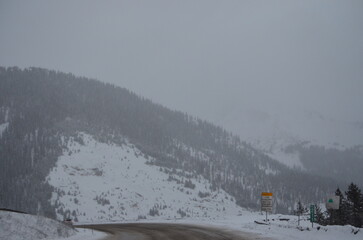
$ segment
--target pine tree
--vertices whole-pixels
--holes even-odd
[[[348,209],[347,213],[349,214],[349,224],[350,224],[357,227],[361,227],[362,225],[362,220],[360,216],[363,212],[363,197],[361,191],[358,187],[358,186],[353,183],[351,183],[348,188],[348,191],[346,192]]]
[[[295,212],[296,212],[297,215],[302,215],[307,212],[307,208],[303,206],[303,205],[300,200],[297,204],[297,208]]]
[[[336,217],[334,223],[340,225],[346,225],[348,221],[347,208],[348,210],[347,201],[340,189],[338,188],[335,193],[335,195],[340,197],[339,208],[336,212],[335,217]]]
[[[322,211],[321,207],[319,205],[315,204],[316,218],[316,222],[321,225],[325,225],[326,223],[326,219],[323,212]]]

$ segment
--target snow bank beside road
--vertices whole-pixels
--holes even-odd
[[[343,226],[321,226],[317,224],[314,224],[314,228],[311,228],[311,224],[305,217],[300,221],[300,225],[298,228],[297,216],[273,214],[269,216],[269,225],[263,225],[255,223],[255,221],[262,222],[264,221],[264,216],[257,212],[251,212],[245,211],[239,216],[228,216],[224,218],[217,219],[205,218],[187,218],[161,221],[156,219],[138,221],[138,223],[174,223],[198,225],[209,227],[213,227],[227,231],[231,231],[237,234],[245,234],[251,233],[251,239],[257,239],[256,236],[260,239],[297,240],[359,240],[363,239],[363,230],[349,225]]]
[[[0,211],[0,240],[28,240],[51,239],[56,240],[54,239],[63,240],[61,239],[73,240],[88,239],[93,240],[100,239],[107,234],[89,230],[76,230],[58,221],[53,220],[45,217],[11,212],[4,211]]]
[[[363,239],[363,232],[352,226],[321,226],[315,223],[313,229],[310,221],[305,218],[301,219],[299,227],[298,224],[298,216],[274,214],[269,216],[269,225],[261,225],[254,222],[256,220],[263,222],[264,216],[256,213],[244,213],[246,215],[230,219],[225,223],[234,228],[244,231],[259,233],[263,236],[281,240],[322,240],[354,240]],[[290,219],[287,221],[282,221],[279,219]]]
[[[250,212],[246,211],[240,216],[233,216],[223,219],[210,221],[209,219],[201,219],[194,221],[193,220],[189,221],[185,219],[178,222],[186,223],[199,224],[218,227],[245,232],[255,233],[261,236],[261,237],[282,240],[359,240],[363,239],[363,229],[357,228],[349,225],[343,226],[321,226],[315,223],[314,224],[314,228],[311,228],[311,223],[305,218],[300,221],[300,227],[298,227],[298,221],[297,216],[273,214],[269,216],[269,225],[256,224],[255,221],[263,222],[264,216],[256,212]],[[282,221],[279,219],[288,219],[288,221]]]

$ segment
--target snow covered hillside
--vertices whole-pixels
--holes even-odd
[[[103,233],[97,232],[93,232],[89,230],[85,231],[85,230],[78,231],[62,223],[45,217],[5,211],[0,211],[0,239],[7,240],[22,240],[57,239],[61,240],[64,239],[72,240],[85,239],[100,239],[106,235]]]
[[[190,174],[177,170],[173,170],[148,164],[151,158],[141,153],[134,145],[127,143],[121,146],[116,145],[112,143],[108,144],[97,141],[90,135],[80,132],[77,137],[68,139],[67,148],[59,159],[47,178],[48,183],[54,187],[55,191],[52,197],[52,203],[56,208],[57,216],[61,221],[65,217],[70,217],[80,222],[133,220],[142,219],[172,219],[186,217],[220,218],[224,216],[237,215],[243,210],[235,204],[235,199],[222,190],[212,191],[210,183],[202,177],[195,177]]]
[[[261,109],[250,107],[236,107],[232,113],[228,114],[220,115],[216,123],[226,127],[230,130],[240,135],[242,139],[252,144],[253,147],[261,150],[271,157],[288,166],[303,168],[302,164],[297,153],[288,153],[284,150],[287,146],[304,143],[305,146],[314,145],[323,146],[327,148],[333,148],[342,150],[357,145],[363,144],[363,122],[358,120],[354,122],[334,117],[326,116],[316,111],[296,107],[296,109],[273,106]]]
[[[81,210],[84,204],[78,201],[90,201],[94,204],[105,212],[103,218],[118,218],[143,217],[151,215],[173,218],[175,216],[212,214],[188,203],[177,208],[166,212],[169,205],[175,206],[173,200],[165,197],[159,183],[171,187],[168,195],[176,196],[174,201],[182,201],[186,197],[207,203],[220,202],[219,206],[227,204],[218,197],[225,193],[210,192],[209,186],[222,189],[235,198],[240,206],[259,209],[260,192],[269,191],[276,193],[276,212],[287,213],[299,199],[304,202],[320,202],[328,192],[332,192],[338,184],[327,177],[287,168],[251,146],[243,140],[246,136],[240,133],[241,137],[207,121],[179,111],[173,111],[120,87],[113,86],[94,80],[45,69],[31,68],[22,70],[17,68],[1,68],[0,94],[4,100],[0,107],[0,124],[9,123],[2,135],[0,153],[1,158],[0,179],[4,196],[0,201],[3,206],[35,214],[41,202],[41,212],[52,218],[56,216],[54,205],[58,210],[58,215],[93,219],[91,211]],[[132,144],[124,144],[121,148],[111,144],[92,146],[93,140],[85,141],[73,139],[80,144],[64,151],[65,146],[69,145],[68,136],[78,131],[91,134],[101,142],[111,141],[120,145],[124,136],[139,149],[132,149]],[[135,203],[143,202],[140,213],[136,210],[132,213],[124,197]],[[93,188],[84,188],[82,181],[89,181],[96,184]],[[146,189],[139,189],[140,185],[150,184],[151,180],[157,183]],[[142,177],[136,179],[134,169],[140,169]],[[56,173],[51,173],[48,181],[44,181],[52,169]],[[347,176],[348,169],[338,176]],[[147,161],[158,167],[146,166]],[[179,194],[184,197],[179,198],[175,192],[179,188]],[[52,205],[50,200],[54,191]],[[254,127],[250,131],[258,131]],[[147,194],[148,199],[143,200]],[[205,181],[202,176],[210,182]]]
[[[332,116],[328,116],[316,111],[297,107],[294,109],[280,107],[269,108],[261,110],[252,108],[244,109],[238,109],[234,115],[224,117],[231,120],[236,119],[240,120],[238,125],[234,125],[233,131],[240,134],[243,139],[249,139],[253,141],[261,141],[266,140],[266,143],[273,144],[274,140],[278,140],[282,143],[287,143],[294,144],[301,141],[309,141],[311,144],[329,147],[337,147],[344,148],[362,144],[363,140],[363,131],[361,119],[357,119],[355,122]]]

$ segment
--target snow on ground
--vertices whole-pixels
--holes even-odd
[[[0,211],[0,240],[35,240],[42,239],[75,240],[86,239],[95,240],[100,239],[106,236],[106,234],[100,232],[88,230],[76,230],[58,221],[43,217],[25,214],[4,211]]]
[[[264,222],[265,216],[259,213],[246,211],[240,216],[231,217],[227,219],[214,221],[212,225],[229,228],[236,230],[250,232],[259,234],[264,237],[281,240],[307,240],[305,239],[314,240],[334,240],[363,239],[363,231],[359,231],[357,234],[353,234],[359,229],[351,226],[321,226],[315,223],[314,224],[314,228],[312,228],[310,221],[307,220],[307,216],[300,221],[300,227],[298,227],[298,221],[297,216],[273,214],[269,216],[269,225],[256,224],[254,221]],[[287,221],[283,221],[280,219],[290,219]]]
[[[60,238],[55,240],[86,240],[84,239],[91,240],[102,240],[107,237],[107,234],[102,232],[88,229],[78,229],[80,228],[76,229],[76,234],[72,236],[65,238]]]
[[[359,240],[363,239],[363,229],[361,229],[347,225],[348,226],[321,226],[315,223],[313,229],[306,216],[301,219],[299,227],[297,216],[285,215],[280,215],[276,214],[268,216],[269,221],[269,225],[258,224],[254,221],[264,222],[265,215],[258,212],[243,211],[239,216],[225,216],[219,219],[201,218],[188,218],[168,220],[153,219],[147,220],[141,220],[136,222],[178,223],[183,224],[192,224],[219,228],[228,231],[238,232],[241,231],[255,234],[262,239],[291,240]]]
[[[359,240],[363,239],[363,229],[361,229],[347,225],[348,226],[322,226],[315,223],[313,227],[307,217],[301,217],[300,226],[298,226],[298,220],[297,216],[274,214],[268,216],[268,225],[254,223],[256,221],[263,223],[265,219],[265,215],[258,212],[252,212],[244,210],[237,216],[225,216],[213,219],[202,217],[171,219],[166,220],[158,219],[143,219],[135,221],[123,221],[118,223],[173,223],[199,225],[209,227],[215,227],[227,231],[231,231],[236,233],[241,232],[245,232],[257,235],[257,238],[251,238],[254,239],[265,239],[288,240]],[[103,223],[116,223],[114,222],[94,222],[94,224]]]
[[[3,133],[8,126],[10,124],[7,122],[5,123],[0,124],[0,138],[1,138]]]
[[[146,164],[151,158],[143,155],[134,145],[128,143],[120,146],[98,142],[91,136],[81,132],[79,136],[82,140],[83,144],[76,141],[72,137],[68,142],[68,148],[58,160],[56,166],[50,173],[46,180],[55,188],[52,198],[52,204],[56,206],[58,219],[63,220],[64,216],[68,216],[81,222],[137,220],[146,218],[163,219],[173,219],[185,217],[203,217],[213,219],[231,215],[236,215],[243,210],[235,204],[235,199],[222,190],[214,191],[210,190],[211,185],[207,180],[201,177],[194,177],[188,178],[182,175],[178,170],[172,171],[168,169]]]
[[[209,225],[225,229],[255,233],[265,238],[284,240],[295,239],[300,240],[313,239],[320,240],[363,239],[363,232],[351,226],[320,226],[319,231],[317,224],[311,229],[311,223],[304,219],[301,223],[301,228],[297,227],[297,216],[270,215],[270,225],[255,224],[254,220],[263,221],[265,215],[255,212],[250,212],[237,206],[233,198],[222,190],[216,191],[210,190],[210,183],[204,178],[186,177],[180,172],[147,164],[151,159],[140,152],[134,145],[127,143],[121,146],[98,142],[91,135],[80,133],[77,141],[72,137],[68,142],[68,148],[59,159],[47,178],[48,182],[56,189],[51,200],[57,209],[57,216],[61,221],[67,211],[73,219],[77,218],[80,223],[115,223],[144,222],[158,222]],[[281,221],[281,218],[288,218],[290,221]]]

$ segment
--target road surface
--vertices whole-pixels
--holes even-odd
[[[260,235],[217,228],[196,225],[176,224],[146,223],[131,223],[129,224],[112,224],[90,225],[82,225],[76,226],[82,228],[88,228],[109,233],[110,235],[104,239],[106,240],[242,240],[267,239]]]

